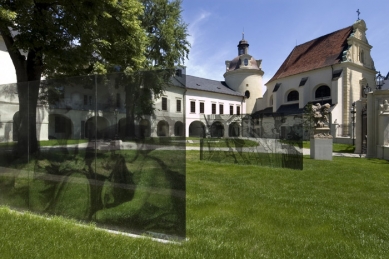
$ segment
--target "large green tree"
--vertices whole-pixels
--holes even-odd
[[[27,146],[31,152],[37,151],[38,147],[36,136],[36,111],[40,82],[42,76],[54,77],[75,75],[104,74],[118,67],[127,72],[154,67],[161,68],[169,68],[180,62],[188,54],[187,29],[186,25],[181,19],[181,0],[175,0],[69,0],[0,0],[0,31],[16,70],[18,86],[20,121],[18,132],[18,154],[24,154]],[[150,90],[155,90],[156,95],[160,94],[163,89],[149,85]],[[131,102],[132,94],[126,94],[126,102]],[[135,114],[132,110],[126,114]]]

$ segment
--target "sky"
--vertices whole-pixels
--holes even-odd
[[[245,39],[250,44],[248,53],[256,59],[262,59],[262,69],[265,73],[263,77],[264,84],[272,77],[295,46],[351,25],[358,19],[357,9],[360,13],[359,18],[365,21],[368,29],[366,33],[369,44],[373,46],[371,53],[377,71],[386,76],[389,71],[389,0],[383,0],[286,0],[282,1],[276,0],[183,0],[182,7],[182,18],[188,26],[189,40],[191,47],[188,60],[185,60],[186,74],[195,76],[224,81],[225,60],[231,60],[238,55],[237,45],[242,38],[243,30]]]

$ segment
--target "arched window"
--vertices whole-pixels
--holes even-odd
[[[247,89],[247,91],[245,91],[245,96],[248,100],[250,97],[250,93]]]
[[[315,92],[315,99],[318,99],[331,97],[331,91],[330,87],[327,86],[327,85],[323,85],[319,87],[318,87]]]
[[[293,101],[298,101],[299,99],[299,95],[298,91],[294,90],[290,92],[289,93],[287,97],[287,100],[288,102]]]
[[[364,49],[360,50],[359,55],[359,61],[362,63],[364,63],[364,50],[362,50]]]

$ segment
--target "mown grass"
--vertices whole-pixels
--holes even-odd
[[[66,145],[77,144],[86,143],[89,141],[85,139],[67,139],[69,140],[63,139],[55,139],[53,140],[49,140],[39,141],[39,145],[42,146],[53,146]],[[3,143],[0,143],[0,147],[8,147],[13,146],[18,142],[7,142]]]
[[[199,161],[199,152],[190,150],[187,154],[187,240],[181,244],[163,244],[145,239],[136,239],[95,230],[92,226],[82,227],[72,224],[75,222],[55,217],[50,220],[37,218],[29,214],[18,215],[3,206],[0,210],[0,219],[2,231],[0,238],[0,258],[386,258],[389,253],[389,162],[384,160],[334,157],[332,161],[317,161],[304,156],[304,170],[297,170],[227,164]]]

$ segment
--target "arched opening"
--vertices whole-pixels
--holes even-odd
[[[185,136],[185,130],[184,125],[181,121],[177,121],[174,126],[174,135],[177,136]]]
[[[189,127],[189,137],[205,137],[205,126],[202,122],[198,121],[195,121],[191,123]]]
[[[315,99],[330,98],[331,96],[331,91],[330,87],[327,86],[327,85],[323,85],[319,87],[318,87],[315,92]]]
[[[13,119],[13,141],[18,141],[18,131],[20,124],[20,120],[19,111],[18,111],[14,114]]]
[[[151,135],[151,127],[150,122],[146,119],[141,119],[139,123],[139,132],[140,138],[150,137]]]
[[[211,127],[211,137],[223,137],[224,135],[224,127],[222,123],[218,121],[217,121],[213,123]]]
[[[163,121],[158,122],[157,127],[157,136],[169,136],[169,125],[166,121],[162,120]]]
[[[49,139],[70,139],[72,136],[72,130],[73,126],[72,125],[72,121],[67,117],[62,115],[56,114],[50,114],[49,117]]]
[[[95,116],[88,119],[85,124],[85,137],[89,139],[104,139],[108,138],[108,129],[109,125],[108,120],[102,117],[95,117]]]
[[[289,102],[294,101],[298,101],[299,99],[299,95],[298,91],[294,90],[290,92],[289,93],[287,96],[287,101]]]
[[[229,125],[229,137],[239,137],[240,133],[240,128],[238,123],[236,122],[234,122]]]
[[[250,93],[247,89],[245,92],[245,96],[248,100],[250,97]]]

